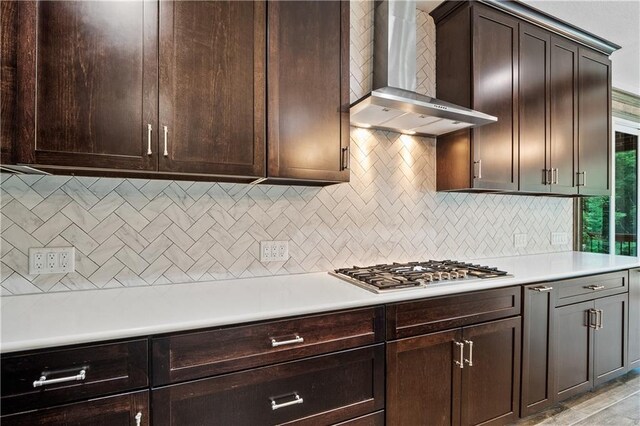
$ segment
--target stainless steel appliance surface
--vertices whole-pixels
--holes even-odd
[[[506,272],[493,267],[450,260],[437,261],[433,259],[428,261],[401,263],[382,264],[363,267],[343,268],[328,272],[330,274],[375,293],[382,293],[419,288],[423,288],[427,286],[505,277],[512,277]]]

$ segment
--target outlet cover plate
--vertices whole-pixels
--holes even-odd
[[[287,261],[289,257],[288,248],[288,241],[260,241],[260,262],[282,262]]]
[[[50,274],[63,274],[75,271],[75,247],[43,247],[41,248],[29,248],[29,275]]]
[[[551,235],[551,244],[554,245],[566,245],[569,243],[568,238],[568,234],[565,232],[553,232]]]
[[[519,234],[514,234],[514,246],[517,248],[522,248],[527,246],[527,234],[521,233]]]

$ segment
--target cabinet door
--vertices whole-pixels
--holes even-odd
[[[497,123],[480,127],[472,130],[472,135],[475,171],[474,172],[474,188],[513,190],[518,190],[518,107],[517,103],[518,85],[518,21],[509,16],[481,6],[473,6],[473,109],[498,117]]]
[[[461,330],[457,329],[394,341],[387,342],[387,384],[386,423],[390,425],[432,425],[459,424],[460,385],[462,361]]]
[[[535,284],[522,287],[524,293],[523,320],[522,391],[521,416],[526,416],[550,406],[554,401],[554,384],[555,374],[553,361],[555,353],[555,342],[553,338],[554,328],[554,296],[552,285]]]
[[[556,382],[556,395],[559,400],[578,394],[591,389],[593,381],[593,329],[595,325],[592,313],[594,306],[593,301],[589,301],[556,308],[554,312],[556,356],[555,360]]]
[[[631,369],[640,367],[640,269],[634,269],[629,271],[629,318],[628,323],[629,327],[628,342],[628,354],[629,368]]]
[[[516,317],[463,328],[463,341],[465,345],[465,367],[462,371],[461,425],[491,424],[504,424],[517,420],[519,413],[521,334],[521,317]]]
[[[577,45],[559,37],[551,36],[550,63],[550,166],[553,170],[552,177],[553,181],[551,191],[555,193],[573,194],[577,192],[576,181],[574,173],[577,169],[577,151],[576,147],[578,123],[577,117],[578,107],[578,49]]]
[[[157,133],[157,3],[137,1],[109,2],[61,1],[25,2],[19,4],[18,63],[18,88],[17,109],[19,149],[17,155],[17,162],[71,168],[82,167],[140,170],[155,170],[157,163],[157,150],[153,139]]]
[[[1,423],[5,426],[61,425],[88,426],[144,426],[149,425],[149,414],[148,391],[139,392],[102,398],[68,405],[5,416],[1,417]]]
[[[599,315],[597,328],[594,334],[594,387],[624,373],[627,371],[627,331],[628,309],[628,294],[624,293],[619,295],[595,300],[595,308]]]
[[[316,0],[312,1],[273,1],[268,4],[269,43],[268,73],[268,177],[278,179],[293,179],[332,182],[345,182],[349,180],[349,2]]]
[[[265,28],[266,14],[264,2],[224,1],[162,1],[160,5],[160,128],[159,135],[161,153],[159,167],[161,171],[188,173],[251,176],[264,176],[265,48]]]
[[[520,166],[519,175],[521,191],[532,192],[550,192],[551,177],[549,155],[548,149],[550,136],[549,121],[549,102],[550,48],[551,38],[549,32],[520,22],[519,55],[519,96],[518,100],[519,114],[519,144]]]
[[[578,68],[579,78],[578,159],[578,175],[576,176],[579,193],[583,195],[610,195],[610,172],[611,108],[611,61],[605,56],[584,48],[579,48],[579,64]]]

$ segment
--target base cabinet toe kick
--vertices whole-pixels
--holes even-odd
[[[8,425],[274,425],[278,424],[367,426],[437,424],[464,425],[506,425],[595,387],[640,366],[640,268],[564,280],[449,295],[369,307],[129,339],[1,354],[1,423]]]

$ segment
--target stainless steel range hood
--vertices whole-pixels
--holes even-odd
[[[358,127],[377,128],[409,134],[436,136],[445,134],[459,129],[475,127],[496,122],[497,118],[489,115],[416,93],[416,2],[412,0],[376,0],[374,28],[374,56],[373,91],[350,107],[351,124]]]

